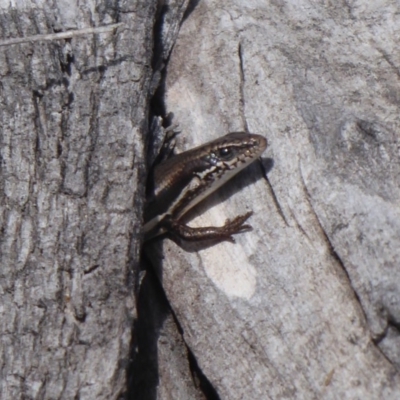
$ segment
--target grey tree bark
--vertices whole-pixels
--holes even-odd
[[[319,2],[229,1],[204,0],[200,2],[182,26],[169,63],[166,84],[166,109],[173,111],[182,129],[180,149],[186,149],[231,131],[244,130],[265,135],[269,141],[263,168],[255,164],[198,208],[192,225],[222,224],[225,219],[252,209],[255,213],[251,220],[253,232],[237,236],[237,244],[223,243],[213,247],[187,246],[184,251],[171,241],[165,239],[155,259],[163,257],[160,275],[165,292],[182,330],[184,339],[197,361],[198,365],[222,399],[397,399],[400,395],[399,365],[400,279],[399,100],[399,59],[397,50],[399,18],[396,2]]]
[[[0,399],[38,399],[157,399],[359,399],[399,399],[400,254],[398,65],[397,52],[399,18],[394,1],[339,3],[299,1],[144,1],[25,4],[16,8],[0,2],[2,38],[31,37],[26,43],[4,45],[0,55],[1,89],[0,200],[1,250]],[[177,244],[167,238],[148,244],[140,265],[140,236],[146,174],[146,146],[155,139],[149,133],[150,116],[172,111],[182,130],[177,146],[182,151],[231,131],[244,130],[265,135],[270,143],[262,163],[253,165],[192,212],[193,225],[223,224],[224,220],[251,209],[253,231],[236,236],[237,244],[223,243],[213,246]],[[75,31],[73,38],[32,38],[38,35]],[[84,34],[83,30],[118,23],[124,24],[100,33]]]
[[[157,1],[141,1],[105,3],[88,2],[19,3],[16,9],[8,2],[1,2],[2,51],[0,55],[1,85],[1,158],[0,195],[1,252],[0,399],[113,399],[126,396],[131,355],[133,322],[136,316],[134,291],[139,262],[141,225],[145,175],[144,152],[151,98],[153,33],[158,11]],[[106,27],[115,23],[121,24],[115,29],[105,29],[104,33],[86,32],[92,28]],[[71,32],[71,39],[61,39],[57,35]],[[9,44],[12,39],[20,38],[23,43]]]

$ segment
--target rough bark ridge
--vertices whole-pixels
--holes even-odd
[[[0,277],[1,314],[0,339],[0,399],[114,399],[126,392],[126,370],[129,365],[132,327],[135,314],[134,283],[139,254],[139,238],[144,187],[144,136],[147,131],[153,33],[157,2],[146,0],[130,2],[43,3],[43,9],[26,1],[23,9],[2,8],[0,16],[1,34],[4,39],[90,28],[121,22],[123,26],[102,34],[76,35],[72,39],[34,42],[2,47],[0,58],[1,90],[1,164],[0,187],[1,262]]]
[[[399,15],[395,1],[339,3],[296,1],[228,1],[143,1],[123,2],[44,4],[42,9],[25,1],[25,9],[1,8],[2,38],[29,36],[124,22],[117,30],[60,40],[4,46],[0,56],[1,91],[0,198],[1,260],[0,397],[36,399],[111,399],[115,398],[210,399],[337,399],[398,399],[400,394],[399,364],[400,286],[399,267],[399,125],[397,31]],[[159,87],[151,104],[157,115],[172,110],[182,129],[180,148],[185,149],[231,131],[242,130],[265,134],[270,143],[262,169],[255,164],[197,209],[196,225],[221,224],[227,218],[253,208],[253,232],[237,236],[237,244],[223,243],[209,248],[201,245],[180,248],[168,240],[151,247],[153,269],[143,277],[136,319],[134,299],[145,175],[144,158],[150,96]],[[169,62],[165,85],[161,75],[183,18],[184,23]]]

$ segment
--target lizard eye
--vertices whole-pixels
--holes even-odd
[[[231,148],[226,147],[224,148],[219,149],[218,153],[219,157],[223,158],[224,159],[229,159],[232,155],[233,157],[233,152]]]

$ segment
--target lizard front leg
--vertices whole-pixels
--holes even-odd
[[[166,218],[162,225],[168,232],[177,237],[186,241],[218,240],[228,240],[234,243],[235,241],[232,235],[252,230],[251,226],[243,223],[254,213],[251,211],[243,215],[238,216],[232,220],[228,219],[226,220],[224,226],[216,227],[211,226],[194,228],[183,223],[178,220],[174,220],[169,217]]]

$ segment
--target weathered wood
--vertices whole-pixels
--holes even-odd
[[[159,282],[154,273],[149,269],[142,281],[138,304],[138,318],[135,324],[135,333],[138,352],[130,374],[132,380],[130,391],[134,399],[191,399],[196,400],[204,399],[202,392],[193,380],[192,368],[190,366],[190,357],[178,326],[174,318]]]
[[[118,30],[64,40],[3,46],[0,57],[1,85],[1,163],[0,186],[1,263],[0,398],[110,399],[119,397],[176,399],[203,398],[243,399],[286,398],[398,399],[400,393],[399,374],[399,250],[398,73],[395,3],[322,4],[302,2],[237,2],[172,0],[159,2],[146,0],[109,5],[62,3],[59,9],[39,8],[3,9],[0,17],[3,39],[124,23]],[[182,29],[167,69],[166,110],[174,112],[181,127],[180,149],[186,149],[229,132],[244,129],[265,135],[270,143],[263,162],[268,176],[255,164],[197,209],[199,216],[192,224],[222,224],[225,219],[253,208],[253,232],[237,236],[237,244],[177,246],[169,240],[155,244],[150,251],[169,304],[149,273],[143,280],[137,319],[134,301],[145,172],[144,152],[151,95],[162,81],[162,72],[183,18]],[[164,108],[162,89],[153,100],[154,109]]]
[[[237,236],[237,244],[225,243],[206,248],[198,246],[183,249],[166,239],[157,258],[163,258],[161,277],[164,289],[183,331],[183,336],[203,372],[223,399],[263,399],[267,398],[328,399],[397,399],[400,395],[399,363],[400,280],[398,264],[400,247],[399,190],[399,108],[396,94],[399,89],[396,27],[399,23],[395,2],[388,0],[385,4],[292,2],[227,2],[205,0],[200,2],[183,24],[169,63],[166,88],[167,111],[173,111],[182,130],[180,149],[186,149],[231,131],[246,129],[266,136],[271,144],[265,156],[274,160],[266,178],[258,165],[251,167],[201,207],[193,225],[222,224],[226,218],[253,208],[253,232]]]
[[[2,47],[0,58],[1,84],[1,246],[0,291],[1,297],[0,356],[1,362],[0,399],[115,399],[127,392],[126,375],[130,362],[133,321],[135,316],[134,283],[139,259],[141,220],[145,176],[144,143],[147,130],[152,69],[153,28],[156,18],[157,2],[147,0],[124,3],[67,2],[42,4],[43,9],[26,1],[23,9],[2,8],[0,18],[3,39],[34,36],[103,26],[118,22],[124,23],[117,30],[85,35],[78,33],[68,40],[38,41]]]

